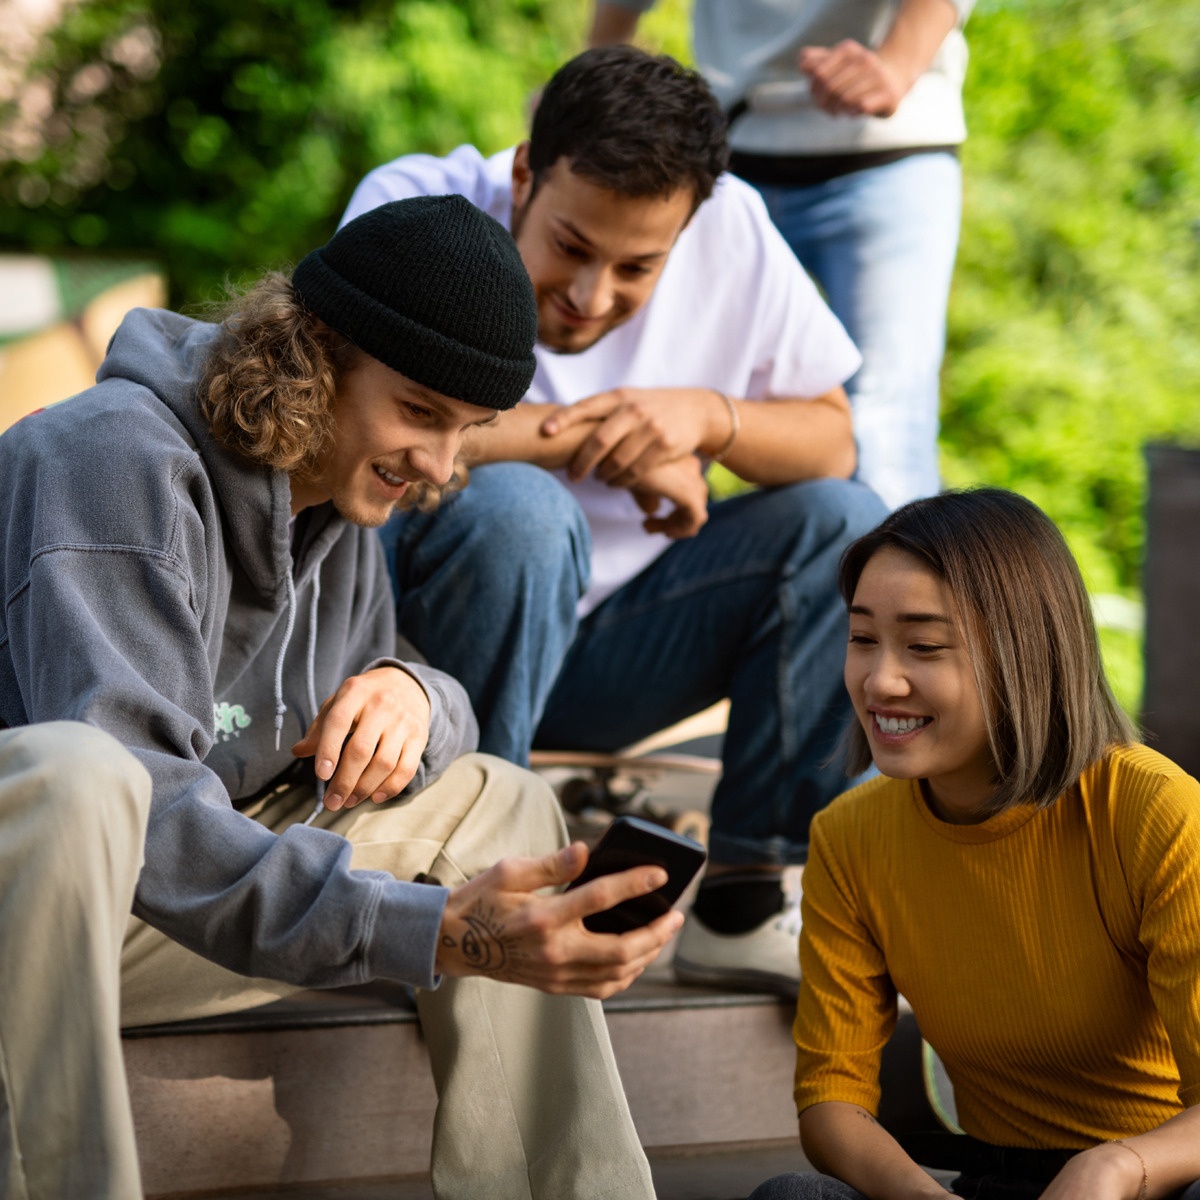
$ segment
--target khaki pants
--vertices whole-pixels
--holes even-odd
[[[151,787],[142,766],[111,738],[87,726],[63,723],[0,732],[0,1195],[18,1200],[124,1200],[141,1194],[118,1027],[223,1013],[268,1001],[296,990],[285,984],[235,975],[187,951],[129,914],[140,862]],[[435,1194],[446,1200],[555,1200],[653,1197],[649,1171],[630,1119],[599,1003],[476,978],[444,980],[438,990],[418,993],[418,1006],[439,1096],[431,1163]],[[458,760],[437,783],[409,800],[321,815],[317,823],[347,837],[354,844],[353,865],[411,878],[424,872],[453,888],[504,856],[546,854],[563,843],[562,822],[553,796],[539,779],[499,759],[474,754]],[[309,814],[312,788],[281,788],[248,814],[278,832]]]

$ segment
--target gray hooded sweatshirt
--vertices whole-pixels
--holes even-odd
[[[0,727],[70,719],[105,729],[131,750],[152,775],[153,800],[134,913],[181,944],[234,971],[309,986],[335,986],[382,977],[430,988],[446,890],[349,867],[351,845],[337,834],[301,825],[277,835],[237,811],[236,801],[251,796],[295,762],[290,753],[322,701],[348,677],[396,658],[393,599],[380,542],[374,531],[352,526],[328,504],[304,510],[290,532],[290,484],[286,473],[251,464],[217,445],[195,406],[195,384],[219,327],[160,311],[136,310],[120,325],[93,388],[66,402],[25,418],[0,437],[0,598]],[[427,692],[431,705],[430,740],[410,790],[422,789],[477,743],[477,726],[464,690],[447,675],[421,665],[403,664]],[[78,786],[87,787],[86,763],[81,762]]]

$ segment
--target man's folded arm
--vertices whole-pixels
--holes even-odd
[[[702,438],[690,437],[681,453],[718,454],[734,432],[729,408],[719,392],[704,388],[623,388],[568,406],[523,403],[492,424],[473,431],[463,453],[469,466],[502,461],[524,461],[552,470],[570,467],[582,451],[587,457],[584,474],[601,466],[607,458],[619,459],[623,429],[617,426],[608,444],[588,455],[590,440],[605,437],[605,422],[611,419],[616,427],[621,406],[639,411],[624,424],[634,433],[638,424],[658,420],[667,428],[675,424],[671,409],[683,404],[705,415]],[[722,461],[739,477],[763,486],[777,486],[814,478],[850,476],[857,461],[850,406],[841,385],[813,398],[776,398],[753,400],[729,397],[737,412],[738,429]],[[615,481],[619,487],[635,485],[640,474],[635,466],[633,474]],[[544,428],[547,419],[555,420],[556,430],[548,435]],[[643,470],[659,463],[643,463]]]
[[[511,410],[501,413],[495,421],[468,431],[464,441],[462,457],[468,466],[514,461],[530,463],[548,470],[558,470],[566,467],[598,421],[582,422],[553,435],[546,435],[541,428],[546,419],[564,410],[557,404],[523,402]]]
[[[735,474],[749,482],[765,486],[777,486],[809,479],[830,477],[847,478],[854,472],[857,458],[850,406],[843,387],[838,386],[812,399],[776,399],[737,403],[740,429],[723,462]]]

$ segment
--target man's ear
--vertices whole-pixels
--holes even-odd
[[[531,197],[533,189],[533,174],[529,161],[530,142],[524,141],[516,147],[512,168],[512,200],[514,212],[522,209]]]

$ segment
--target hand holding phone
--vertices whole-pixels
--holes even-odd
[[[641,866],[659,866],[668,873],[668,881],[664,886],[646,895],[623,901],[612,908],[584,917],[583,923],[591,932],[620,934],[647,924],[670,910],[706,860],[706,853],[703,847],[690,839],[640,818],[625,816],[615,820],[592,852],[584,871],[568,887],[568,892],[603,875],[616,873]]]
[[[518,857],[503,859],[448,894],[438,939],[437,972],[452,976],[483,975],[500,981],[531,986],[552,994],[573,994],[605,999],[628,987],[658,955],[681,925],[683,914],[662,908],[662,916],[639,928],[623,926],[623,936],[596,936],[583,924],[598,908],[614,907],[627,897],[642,896],[660,887],[670,877],[664,867],[645,864],[607,878],[593,879],[586,889],[547,895],[543,889],[557,888],[576,878],[588,864],[587,847],[578,842],[538,858]]]

